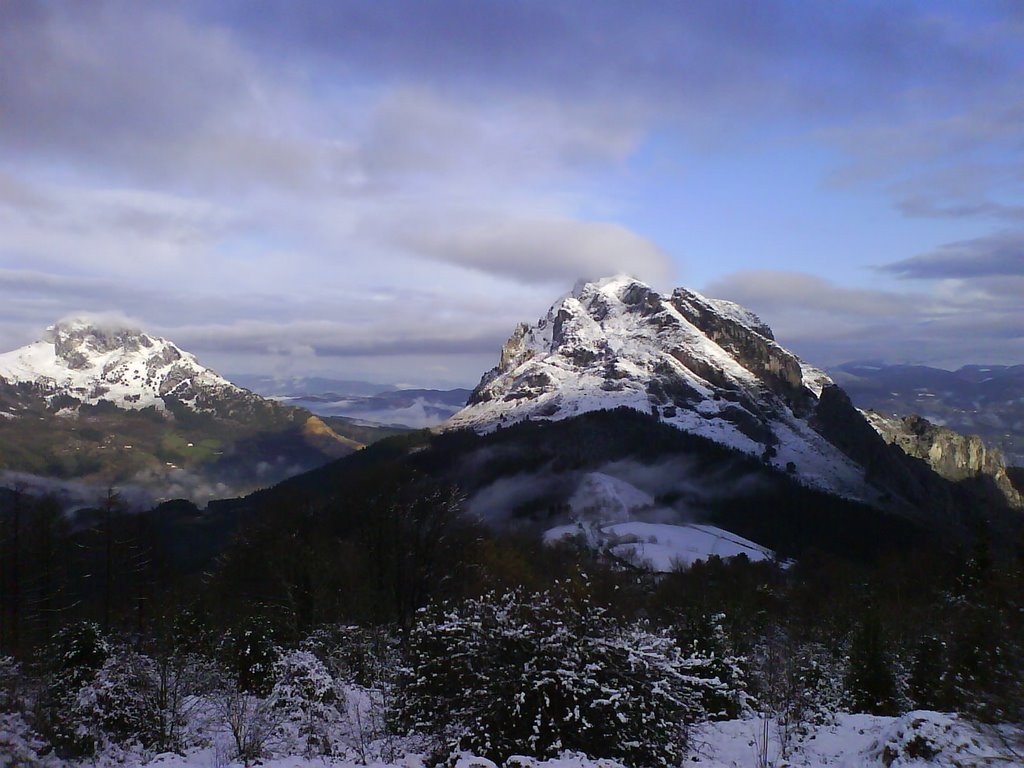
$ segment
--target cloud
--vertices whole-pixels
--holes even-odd
[[[718,280],[705,289],[707,294],[735,301],[757,312],[773,329],[779,342],[815,365],[828,366],[859,359],[881,359],[888,362],[915,363],[957,367],[967,362],[1017,364],[1024,356],[1024,279],[981,281],[942,281],[924,286],[924,290],[900,292],[876,289],[851,289],[811,274],[761,271],[737,273]]]
[[[1024,231],[1010,231],[946,244],[933,251],[885,265],[882,269],[903,278],[923,279],[972,278],[996,276],[1024,276]]]
[[[926,299],[922,296],[878,290],[843,287],[817,275],[795,272],[763,270],[732,274],[713,283],[707,289],[711,295],[745,305],[761,307],[766,311],[807,311],[826,312],[837,316],[872,318],[912,314],[918,312]]]
[[[414,214],[406,221],[377,223],[380,234],[411,253],[439,261],[529,283],[567,285],[579,278],[595,278],[627,271],[652,282],[664,282],[673,271],[670,257],[650,241],[615,223],[577,220],[549,215],[514,214],[480,210],[459,210]]]
[[[401,371],[392,380],[409,380],[431,353],[446,370],[430,376],[476,379],[516,320],[536,317],[574,279],[624,271],[664,286],[676,268],[653,231],[684,251],[692,247],[684,228],[648,213],[649,195],[703,194],[686,188],[686,160],[706,161],[705,147],[761,152],[783,134],[804,149],[838,148],[847,164],[842,182],[886,194],[907,217],[936,219],[1020,221],[1020,19],[950,7],[854,6],[810,8],[736,0],[647,4],[641,12],[627,3],[545,2],[310,3],[298,8],[284,1],[50,4],[10,0],[0,12],[0,263],[0,343],[13,346],[69,311],[118,308],[230,367],[359,360]],[[927,315],[934,328],[946,321],[938,292],[864,291],[777,272],[771,277],[730,278],[732,286],[788,316],[845,340],[876,317],[881,325]],[[1013,286],[963,275],[957,307],[970,295],[1010,303]],[[662,150],[672,153],[671,173],[652,168]],[[750,177],[770,195],[783,195],[772,180]],[[953,277],[952,252],[937,269]]]
[[[872,103],[882,107],[905,96],[905,83],[923,80],[952,89],[986,80],[1002,50],[990,40],[984,46],[966,37],[956,13],[945,8],[925,15],[909,7],[844,5],[840,8],[757,4],[745,0],[647,3],[641,13],[629,3],[595,3],[573,0],[552,4],[538,0],[496,5],[462,1],[409,4],[385,0],[371,6],[349,2],[324,3],[298,14],[288,1],[263,2],[257,10],[245,1],[198,5],[206,17],[232,26],[280,60],[304,55],[321,67],[343,66],[344,71],[382,80],[407,79],[466,93],[478,100],[521,91],[591,101],[615,100],[628,110],[648,104],[690,118],[792,110],[847,114]],[[720,129],[730,125],[716,118]]]
[[[501,324],[489,323],[484,326],[469,326],[459,323],[432,323],[426,328],[411,315],[388,323],[377,323],[368,331],[365,325],[349,321],[308,321],[286,322],[245,321],[227,325],[180,326],[167,331],[185,348],[198,351],[215,351],[221,354],[312,355],[323,358],[370,357],[413,355],[464,355],[497,354],[510,329]]]

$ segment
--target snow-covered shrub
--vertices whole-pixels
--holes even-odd
[[[232,737],[234,750],[232,758],[249,762],[268,756],[271,748],[281,737],[281,728],[288,716],[284,709],[276,706],[272,697],[265,698],[240,690],[233,681],[228,681],[213,697],[213,705],[219,722]]]
[[[44,657],[50,665],[46,689],[40,707],[40,724],[45,734],[63,756],[78,756],[91,754],[95,747],[94,733],[83,719],[79,706],[79,695],[82,688],[93,680],[106,662],[111,652],[111,646],[96,623],[82,622],[68,626],[56,634]]]
[[[275,665],[276,682],[271,696],[274,706],[281,710],[286,725],[292,727],[304,746],[303,752],[308,756],[316,754],[331,754],[334,750],[331,740],[331,726],[341,719],[340,707],[344,706],[344,694],[323,662],[312,653],[304,650],[295,650],[284,655]]]
[[[842,680],[846,659],[831,652],[824,645],[817,643],[807,643],[799,648],[794,658],[792,673],[794,679],[792,696],[787,714],[789,718],[801,723],[817,726],[828,724],[834,719],[834,715],[842,710],[844,695]]]
[[[702,692],[702,704],[708,719],[732,719],[750,714],[753,710],[747,684],[746,658],[736,654],[724,627],[725,614],[717,613],[676,628],[675,635],[682,649],[694,659],[703,661],[705,686]]]
[[[150,658],[126,649],[118,649],[111,654],[94,677],[83,684],[78,692],[72,714],[81,732],[87,732],[95,744],[110,741],[122,745],[136,744],[146,747],[157,744],[161,714],[157,705],[158,682],[155,663]]]
[[[325,663],[334,677],[363,687],[376,686],[386,681],[393,681],[401,664],[398,633],[393,627],[365,627],[338,625],[319,629],[302,643],[303,648],[313,653]]]
[[[501,595],[489,595],[440,612],[421,612],[409,638],[410,664],[399,699],[399,721],[406,726],[437,735],[448,750],[464,749],[500,762],[517,753],[551,758],[566,750],[577,750],[593,756],[617,758],[629,765],[677,765],[686,747],[685,724],[703,715],[700,692],[707,687],[706,661],[685,656],[671,638],[639,626],[623,627],[597,606],[557,599],[549,593],[530,595],[512,592]]]
[[[96,675],[80,687],[72,714],[78,722],[79,731],[88,732],[95,743],[114,743],[124,746],[135,745],[157,752],[182,751],[186,746],[184,735],[189,715],[200,703],[196,693],[201,687],[201,677],[209,677],[211,669],[207,660],[193,654],[161,654],[156,659],[123,647],[113,651]]]
[[[274,642],[272,632],[268,623],[254,618],[244,626],[233,629],[224,634],[220,644],[220,657],[240,691],[263,697],[268,696],[274,685],[274,665],[280,659],[281,651]]]
[[[781,757],[789,756],[798,742],[810,736],[816,727],[831,724],[836,713],[842,710],[845,701],[844,676],[846,669],[846,658],[817,642],[797,642],[786,630],[773,626],[765,635],[752,655],[751,678],[756,691],[758,709],[762,716],[773,719]]]

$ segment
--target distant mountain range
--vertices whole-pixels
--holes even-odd
[[[460,410],[466,403],[472,390],[466,389],[443,390],[403,388],[360,381],[342,380],[319,377],[302,377],[280,378],[256,375],[237,375],[233,380],[266,397],[305,408],[315,414],[326,417],[342,417],[365,425],[417,429],[438,426]]]
[[[287,406],[258,395],[223,378],[171,342],[131,328],[75,320],[54,324],[41,340],[0,356],[0,483],[50,489],[66,494],[70,503],[84,502],[97,486],[117,485],[138,496],[138,503],[175,496],[201,500],[232,495],[268,485],[351,452],[388,432],[315,416],[306,409]]]
[[[858,407],[875,410],[888,417],[903,417],[915,414],[960,433],[980,435],[989,445],[1000,448],[1009,464],[1024,466],[1024,366],[966,366],[954,371],[915,365],[890,365],[860,361],[839,366],[830,371],[837,384],[844,388]]]

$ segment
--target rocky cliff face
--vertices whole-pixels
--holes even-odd
[[[484,432],[525,419],[563,419],[588,411],[625,406],[655,415],[664,422],[760,458],[811,485],[856,498],[875,499],[880,493],[866,482],[864,470],[810,423],[823,387],[832,383],[827,375],[805,364],[774,340],[771,330],[754,314],[734,304],[680,289],[666,296],[631,278],[618,277],[579,285],[534,325],[520,324],[500,352],[499,365],[486,374],[470,398],[468,406],[446,423],[446,428],[468,427]]]
[[[535,324],[519,324],[501,351],[498,366],[485,374],[465,408],[446,423],[446,429],[469,428],[485,433],[524,420],[561,420],[590,411],[626,407],[654,415],[662,422],[753,456],[810,486],[907,514],[942,519],[950,530],[964,530],[964,510],[975,504],[970,494],[986,489],[956,487],[951,465],[938,474],[918,457],[922,450],[895,450],[826,374],[802,361],[775,341],[772,331],[756,315],[732,303],[703,296],[682,287],[665,296],[634,279],[619,277],[578,285]],[[978,446],[954,444],[943,438],[923,451],[940,453],[950,464],[992,462],[978,453]],[[993,474],[1001,489],[1010,488],[1005,472]],[[999,505],[1002,501],[984,493],[977,498]]]
[[[684,288],[676,288],[670,300],[672,305],[680,314],[754,374],[775,393],[783,397],[798,412],[807,413],[815,399],[809,395],[820,394],[820,387],[812,388],[813,384],[805,381],[803,364],[797,357],[776,343],[771,329],[756,316],[738,305],[720,300],[708,299]]]
[[[934,424],[922,417],[913,415],[900,419],[887,417],[875,412],[868,411],[866,415],[872,426],[887,442],[900,448],[908,455],[923,460],[939,475],[956,483],[988,477],[1012,506],[1024,507],[1024,500],[1011,481],[1001,453],[998,449],[988,447],[979,436],[962,434]]]

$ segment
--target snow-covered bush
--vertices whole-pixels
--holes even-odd
[[[725,614],[717,613],[677,627],[674,634],[682,649],[695,660],[702,660],[706,683],[702,693],[702,704],[708,719],[730,719],[750,714],[753,710],[752,701],[748,693],[746,659],[735,652],[724,627]]]
[[[274,705],[281,711],[285,721],[282,725],[291,727],[304,745],[304,755],[332,754],[335,748],[331,741],[331,727],[341,719],[340,707],[344,706],[344,694],[323,662],[312,653],[304,650],[296,650],[285,654],[275,665],[276,682],[270,697]]]
[[[464,749],[500,762],[517,753],[552,758],[567,749],[620,760],[629,765],[677,765],[686,748],[686,724],[703,715],[701,695],[711,682],[705,676],[707,660],[687,657],[670,637],[639,626],[623,627],[597,606],[553,597],[550,593],[531,595],[512,592],[471,600],[453,609],[421,613],[409,637],[410,664],[399,699],[399,720],[404,726],[437,735],[448,750]]]
[[[281,652],[274,641],[272,632],[268,623],[254,618],[244,626],[233,629],[224,634],[220,644],[220,658],[240,691],[266,697],[274,687],[274,666],[281,656]]]
[[[234,752],[232,758],[248,762],[268,756],[271,748],[281,737],[281,728],[288,716],[283,709],[276,706],[272,698],[262,698],[254,694],[239,690],[237,685],[229,683],[213,696],[213,703],[220,725],[227,730],[233,741]]]
[[[82,622],[65,627],[55,635],[45,656],[50,666],[46,689],[40,705],[40,719],[42,730],[63,756],[79,756],[93,753],[95,746],[94,733],[82,716],[79,706],[79,695],[84,685],[92,682],[111,654],[110,644],[97,625],[91,622]]]
[[[805,732],[812,726],[826,725],[832,721],[836,713],[842,710],[844,695],[842,680],[846,658],[836,656],[820,643],[807,643],[796,649],[790,670],[792,690],[785,710],[779,714]]]
[[[316,631],[302,643],[301,647],[313,653],[324,662],[335,678],[364,687],[377,686],[384,682],[393,682],[401,663],[398,632],[394,627],[363,627],[343,625],[334,625]]]
[[[125,649],[118,649],[111,654],[94,677],[82,685],[78,692],[72,714],[80,732],[87,733],[96,745],[108,741],[123,745],[136,744],[146,747],[157,744],[161,714],[157,705],[158,678],[154,662],[144,655]]]

